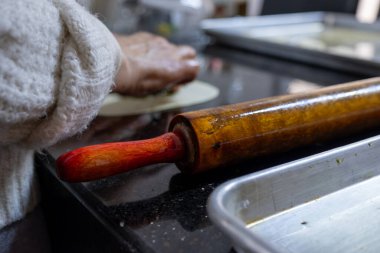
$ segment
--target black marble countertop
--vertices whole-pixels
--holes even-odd
[[[194,176],[184,175],[172,164],[157,164],[119,175],[91,182],[71,184],[63,182],[56,178],[54,170],[54,159],[64,152],[77,147],[97,143],[143,139],[159,135],[165,132],[169,121],[178,112],[229,104],[286,93],[298,87],[310,87],[316,85],[329,85],[367,78],[368,76],[346,73],[237,50],[230,48],[213,45],[205,49],[200,55],[201,69],[198,79],[208,82],[218,87],[222,93],[214,100],[200,105],[164,112],[125,117],[98,117],[85,132],[49,149],[43,154],[38,155],[38,166],[44,168],[40,171],[43,196],[52,243],[52,247],[57,252],[155,252],[234,252],[228,239],[209,220],[206,208],[209,195],[220,184],[230,179],[287,162],[367,137],[378,133],[368,132],[327,143],[322,143],[280,154],[256,159],[221,170],[217,170]]]

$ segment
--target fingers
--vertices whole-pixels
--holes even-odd
[[[171,43],[165,38],[148,33],[144,32],[139,32],[132,35],[126,36],[122,36],[115,34],[115,36],[121,45],[126,54],[133,57],[160,58],[168,58],[178,60],[192,59],[196,57],[196,53],[194,49],[188,46],[178,46]]]
[[[172,85],[181,84],[194,80],[197,75],[199,68],[199,64],[197,60],[191,59],[192,60],[187,60],[172,62],[166,61],[168,62],[163,62],[159,65],[155,65],[151,66],[149,73],[147,73],[149,79],[161,80],[160,84],[161,87],[157,87],[158,89],[162,89],[168,86]]]
[[[197,60],[193,59],[189,60],[187,60],[179,64],[176,74],[176,79],[175,83],[180,84],[191,81],[196,78],[197,75],[199,70],[199,63]]]
[[[194,59],[196,57],[196,53],[194,49],[188,46],[178,46],[177,49],[177,53],[180,59]]]
[[[145,96],[151,94],[156,94],[165,91],[171,92],[176,90],[178,85],[186,83],[194,80],[198,72],[199,66],[198,62],[195,60],[185,60],[187,61],[175,62],[164,62],[160,64],[148,64],[144,66],[144,77],[138,81],[135,85],[129,87],[128,93],[132,94],[135,96]]]

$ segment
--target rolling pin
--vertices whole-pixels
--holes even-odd
[[[380,126],[380,77],[360,81],[326,87],[307,93],[278,96],[213,108],[179,114],[171,120],[168,132],[158,137],[146,140],[101,144],[79,148],[62,155],[57,160],[57,173],[61,179],[72,182],[88,181],[102,178],[124,172],[154,163],[175,163],[180,170],[192,173],[196,173],[231,164],[254,157],[287,150],[325,140],[347,135]]]

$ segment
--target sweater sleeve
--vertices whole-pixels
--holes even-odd
[[[32,0],[5,0],[1,7],[0,12],[5,15],[0,21],[0,74],[0,144],[5,145],[22,143],[35,148],[43,147],[54,144],[61,139],[82,131],[97,113],[105,96],[109,93],[115,76],[120,65],[122,53],[114,37],[100,21],[89,13],[74,0],[57,0],[53,1],[45,0],[36,1]]]

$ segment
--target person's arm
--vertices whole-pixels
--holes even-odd
[[[59,63],[61,67],[61,73],[56,100],[56,107],[48,121],[43,121],[38,130],[34,130],[29,139],[30,142],[38,141],[42,138],[50,139],[52,143],[46,143],[50,145],[61,139],[68,137],[85,129],[89,122],[96,116],[101,105],[106,95],[111,91],[114,80],[122,61],[122,53],[119,45],[108,29],[95,17],[88,12],[73,0],[60,0],[55,2],[67,32],[62,51],[62,56]]]

